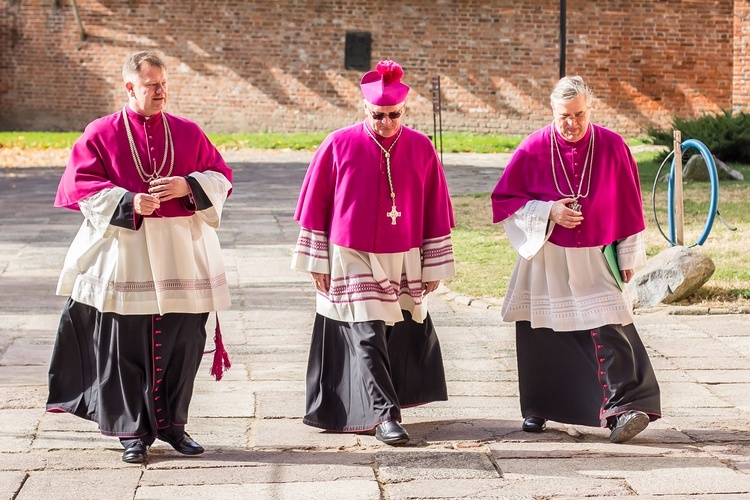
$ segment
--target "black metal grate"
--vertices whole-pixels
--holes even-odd
[[[345,69],[350,70],[370,71],[371,67],[371,53],[372,37],[370,32],[346,32],[345,55]]]

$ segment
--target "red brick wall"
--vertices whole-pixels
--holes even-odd
[[[346,31],[372,31],[374,64],[383,57],[402,63],[411,92],[406,123],[430,134],[433,128],[431,77],[441,74],[444,129],[525,134],[549,122],[548,95],[558,76],[558,2],[549,0],[333,1],[274,0],[159,1],[153,0],[77,0],[87,40],[81,43],[71,3],[64,0],[0,0],[0,129],[79,130],[93,118],[119,109],[126,101],[119,70],[128,53],[146,47],[158,47],[169,56],[170,111],[191,118],[213,132],[299,131],[330,130],[360,120],[358,80],[363,72],[344,70],[344,45]],[[733,106],[748,107],[748,76],[749,0],[663,0],[651,1],[605,0],[567,0],[567,73],[584,75],[596,92],[593,120],[626,135],[637,135],[647,126],[668,124],[673,115],[686,116]]]

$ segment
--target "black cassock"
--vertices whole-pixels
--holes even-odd
[[[102,313],[92,307],[69,299],[64,308],[56,338],[49,370],[49,395],[46,408],[50,412],[66,412],[97,422],[102,434],[124,438],[144,438],[152,442],[159,432],[174,434],[170,426],[181,427],[187,423],[189,406],[193,391],[194,382],[205,347],[208,313],[189,314],[173,313],[162,315],[123,315],[112,313]]]
[[[334,431],[367,431],[388,420],[401,421],[401,408],[437,401],[447,400],[447,391],[442,357],[438,338],[429,315],[422,324],[414,321],[408,311],[402,311],[405,320],[388,327],[383,321],[343,322],[316,315],[312,336],[307,371],[306,415],[302,421],[307,425]]]
[[[556,422],[601,427],[607,426],[607,419],[631,410],[638,410],[647,413],[652,421],[661,417],[660,390],[648,356],[634,325],[608,325],[584,331],[557,332],[547,328],[532,329],[528,321],[518,321],[516,325],[516,344],[522,417],[539,417]]]

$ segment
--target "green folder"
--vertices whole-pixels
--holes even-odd
[[[612,243],[604,247],[603,252],[606,262],[620,289],[622,291],[624,287],[624,283],[621,276],[617,258],[616,243]]]

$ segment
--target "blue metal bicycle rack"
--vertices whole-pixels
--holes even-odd
[[[674,150],[665,159],[657,172],[652,193],[652,203],[654,219],[660,232],[672,246],[676,245],[674,218],[674,200],[675,166]],[[682,152],[692,147],[697,149],[705,161],[711,185],[711,198],[707,217],[703,232],[696,242],[690,246],[702,245],[706,240],[711,230],[716,214],[728,229],[735,232],[736,228],[729,226],[718,211],[718,176],[714,160],[708,148],[700,141],[693,139],[688,139],[681,143]],[[662,167],[672,157],[670,172],[668,181],[667,202],[667,207],[669,231],[669,237],[663,232],[657,218],[655,199],[656,187]]]

